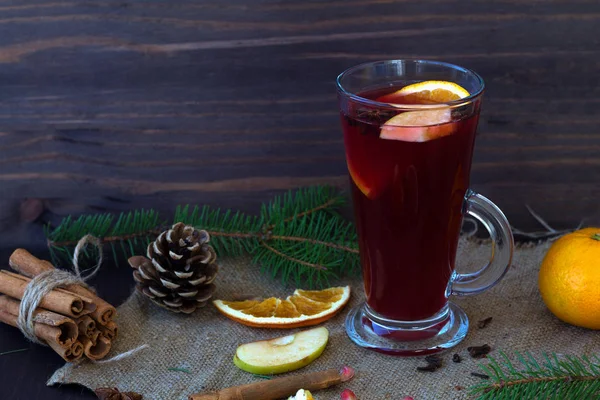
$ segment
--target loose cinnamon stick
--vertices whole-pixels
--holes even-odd
[[[93,312],[96,308],[91,299],[59,288],[53,290],[44,297],[40,303],[40,307],[61,314],[76,318]],[[31,279],[26,277],[3,270],[0,270],[0,293],[21,300],[27,286]]]
[[[44,272],[56,269],[49,261],[39,259],[24,249],[16,249],[12,254],[9,260],[9,265],[16,271],[28,277],[32,278]],[[65,288],[72,292],[85,297],[91,298],[97,307],[90,315],[101,324],[105,325],[115,317],[116,313],[116,309],[110,304],[99,297],[91,291],[79,285],[70,285]]]
[[[89,315],[84,315],[86,316],[79,317],[76,321],[79,331],[80,335],[83,335],[89,338],[93,338],[94,332],[97,332],[96,323]]]
[[[223,389],[217,392],[207,393],[199,393],[188,396],[188,400],[277,400],[295,394],[299,389],[312,390],[317,390],[326,388],[347,381],[353,377],[353,371],[348,366],[341,369],[331,369],[323,371],[309,373],[289,376]]]
[[[84,347],[84,354],[89,358],[93,360],[98,360],[103,358],[107,355],[111,348],[112,342],[107,338],[100,334],[95,337],[98,338],[94,341],[90,340],[89,338],[80,336],[80,338]]]
[[[54,341],[60,346],[64,348],[69,348],[77,339],[78,333],[78,326],[73,320],[65,316],[38,308],[34,313],[34,329],[37,337],[47,342]],[[0,298],[0,310],[12,315],[11,322],[14,318],[14,324],[9,322],[4,322],[16,327],[16,321],[19,314],[20,302],[7,296],[3,295]]]

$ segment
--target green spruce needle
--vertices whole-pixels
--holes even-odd
[[[206,206],[178,206],[171,222],[153,210],[136,210],[115,216],[110,214],[97,214],[66,218],[56,227],[47,226],[45,232],[54,263],[70,262],[76,242],[87,233],[100,239],[105,246],[110,248],[115,262],[134,255],[145,255],[147,246],[164,230],[177,222],[182,222],[207,231],[211,237],[210,243],[221,257],[249,254],[255,264],[260,265],[262,271],[287,282],[310,287],[328,287],[330,279],[358,270],[359,261],[355,228],[337,212],[346,199],[332,187],[317,186],[286,193],[263,205],[257,215],[248,215],[236,211],[216,209]],[[95,263],[97,256],[90,251],[86,258]]]
[[[18,349],[2,352],[0,352],[0,356],[11,354],[15,353],[22,352],[29,350],[28,348],[21,348],[23,349]]]
[[[584,356],[568,356],[560,357],[556,354],[543,354],[538,360],[529,353],[514,353],[519,365],[514,364],[505,353],[501,352],[498,360],[490,357],[488,365],[480,365],[481,369],[491,378],[470,388],[470,395],[477,400],[511,400],[515,399],[524,400],[551,399],[569,400],[592,399],[600,399],[600,358]]]
[[[179,368],[173,367],[171,368],[167,368],[168,371],[179,372],[183,372],[187,374],[191,374],[192,373],[189,369],[183,368]]]

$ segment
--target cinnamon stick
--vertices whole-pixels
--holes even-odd
[[[89,358],[93,360],[98,360],[103,358],[107,355],[111,348],[112,342],[107,338],[100,334],[99,333],[94,341],[84,336],[80,336],[81,341],[84,347],[84,354]]]
[[[39,259],[24,249],[16,249],[10,257],[9,264],[14,270],[28,277],[32,278],[44,272],[56,269],[49,261]],[[91,298],[97,308],[91,314],[92,317],[101,324],[105,325],[115,317],[116,313],[116,309],[110,304],[99,297],[90,290],[78,285],[69,285],[65,288],[72,292],[85,297]]]
[[[105,325],[100,325],[97,327],[102,334],[110,340],[113,341],[116,339],[118,331],[118,327],[114,321],[110,321]]]
[[[89,315],[84,315],[86,316],[79,317],[76,321],[80,334],[89,338],[93,338],[94,332],[97,332],[96,323]]]
[[[40,303],[40,307],[61,314],[76,318],[93,312],[96,308],[91,299],[83,296],[77,295],[66,290],[57,288],[53,290],[44,297]],[[0,270],[0,294],[5,294],[11,297],[21,300],[27,286],[31,279],[26,277],[3,270]]]
[[[223,389],[217,392],[205,393],[199,393],[188,396],[188,400],[277,400],[294,394],[300,389],[311,390],[316,390],[323,389],[350,380],[353,376],[352,368],[346,367],[339,369],[333,369],[303,374],[289,376]]]
[[[34,329],[36,336],[46,342],[53,341],[63,348],[69,348],[77,339],[78,333],[78,326],[73,320],[65,316],[52,312],[38,308],[34,313],[33,322],[34,320]],[[0,298],[0,310],[11,315],[10,322],[2,321],[16,327],[17,318],[19,314],[20,302],[7,296],[3,295]]]
[[[62,357],[65,361],[69,362],[73,362],[79,360],[83,355],[83,345],[79,341],[75,341],[71,347],[65,349],[57,346],[54,342],[49,342],[49,346]]]
[[[69,346],[62,346],[57,338],[61,335],[60,329],[57,327],[36,323],[34,323],[34,331],[37,337],[46,343],[58,354],[66,361],[69,362],[75,361],[81,357],[83,353],[83,347],[80,342],[75,341]],[[17,316],[0,309],[0,322],[8,324],[17,328]]]

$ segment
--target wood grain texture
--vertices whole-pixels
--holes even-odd
[[[0,254],[8,253],[15,246],[43,250],[44,242],[41,226],[71,213],[124,210],[137,207],[153,207],[168,213],[179,203],[202,203],[255,211],[263,200],[297,186],[324,183],[345,187],[347,182],[334,85],[336,74],[363,61],[408,57],[446,60],[474,69],[485,78],[487,85],[472,174],[472,187],[495,201],[521,230],[539,228],[524,206],[528,205],[557,227],[575,227],[584,217],[587,223],[600,222],[600,157],[600,4],[595,0],[470,0],[373,0],[323,1],[278,0],[72,1],[0,1]],[[18,335],[0,326],[0,352],[20,343]],[[36,377],[40,398],[60,398],[56,390],[42,388],[48,367]],[[2,372],[13,367],[24,355],[0,357]],[[30,362],[36,364],[39,351],[33,347]],[[22,399],[14,391],[0,398]],[[63,398],[81,398],[75,392]],[[25,387],[35,379],[20,382]]]

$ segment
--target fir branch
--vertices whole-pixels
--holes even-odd
[[[262,266],[262,270],[275,277],[279,275],[284,282],[294,281],[297,285],[304,284],[311,286],[328,284],[329,278],[349,272],[358,270],[356,235],[353,225],[344,220],[336,210],[344,204],[344,199],[331,187],[313,187],[290,192],[275,198],[261,207],[259,215],[250,216],[240,212],[226,211],[209,207],[177,206],[173,218],[173,223],[180,222],[206,230],[211,236],[211,243],[219,255],[234,256],[251,253],[254,262]],[[109,214],[85,215],[77,218],[67,217],[54,229],[46,227],[46,234],[53,259],[56,263],[71,260],[73,249],[79,239],[86,234],[92,234],[109,246],[117,263],[123,256],[128,257],[135,254],[145,254],[147,245],[171,225],[154,210],[140,210],[120,214],[117,218]],[[86,254],[91,258],[95,255]]]
[[[300,260],[281,252],[267,244],[267,242],[261,240],[260,242],[262,246],[263,246],[268,250],[281,257],[289,261],[303,265],[312,268],[319,270],[327,270],[327,268],[321,265],[319,265],[307,262]]]
[[[261,212],[262,217],[268,221],[280,221],[283,223],[289,222],[322,211],[337,215],[336,210],[345,204],[344,198],[340,196],[331,186],[313,188],[313,187],[299,189],[294,193],[290,191],[285,194],[281,197],[276,197],[267,205],[263,205]],[[269,225],[266,230],[272,229],[274,225]]]
[[[316,245],[320,245],[353,253],[358,254],[358,248],[353,248],[348,246],[340,245],[333,243],[316,240],[308,238],[287,236],[271,235],[269,239],[275,240],[290,241],[294,241],[310,243]]]
[[[505,353],[501,352],[499,361],[490,357],[490,364],[480,366],[491,379],[490,383],[486,382],[473,386],[469,393],[478,400],[506,400],[513,399],[528,400],[547,399],[554,398],[563,400],[594,399],[600,399],[600,360],[596,355],[593,360],[585,356],[580,357],[568,356],[560,358],[555,354],[550,355],[544,354],[543,361],[538,362],[530,353],[524,355],[516,353],[517,358],[522,366],[518,369]]]

